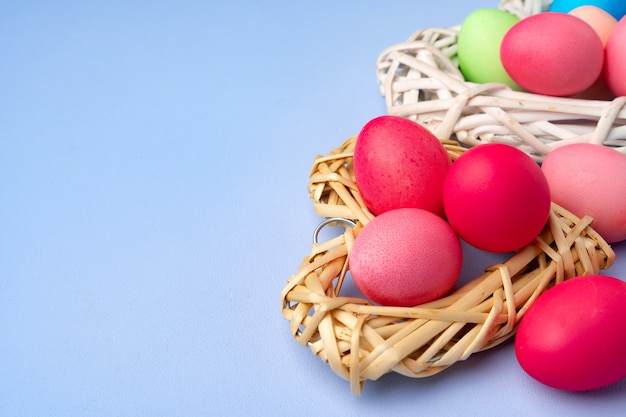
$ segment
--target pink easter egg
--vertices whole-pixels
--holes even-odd
[[[533,15],[523,19],[512,27],[503,38],[500,51],[503,66],[512,79],[525,89],[533,93],[554,96],[568,96],[580,93],[587,89],[597,80],[601,73],[604,59],[604,49],[600,37],[591,26],[579,18],[565,13],[555,12],[546,12]]]
[[[393,209],[376,217],[361,230],[355,240],[349,256],[349,266],[352,277],[357,286],[366,297],[382,305],[413,306],[440,298],[452,289],[460,274],[462,262],[462,251],[459,239],[447,222],[435,214],[426,210],[413,208]]]
[[[609,243],[621,241],[626,239],[626,155],[606,146],[586,143],[571,144],[556,148],[545,157],[541,168],[548,182],[553,201],[580,217],[590,215],[593,219],[592,227]]]
[[[398,116],[384,115],[370,120],[361,130],[356,140],[354,152],[354,167],[355,181],[367,208],[373,213],[377,215],[392,209],[411,207],[425,209],[443,216],[442,190],[444,179],[451,164],[451,160],[442,144],[429,130],[415,122]]]
[[[605,60],[604,77],[609,88],[615,96],[622,96],[626,95],[626,16],[617,23],[608,39],[605,49]]]
[[[575,8],[567,13],[581,19],[590,25],[596,32],[599,36],[604,46],[617,23],[619,21],[606,11],[596,6],[588,5],[584,5]]]

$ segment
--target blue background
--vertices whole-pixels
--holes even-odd
[[[403,41],[419,28],[457,25],[473,9],[498,6],[496,0],[294,2],[280,1],[49,1],[4,1],[0,6],[0,416],[67,416],[335,415],[339,416],[402,415],[621,415],[626,409],[626,381],[594,392],[574,394],[552,390],[533,381],[519,368],[510,343],[473,357],[434,377],[416,380],[392,374],[366,384],[362,397],[351,397],[348,383],[294,341],[280,312],[280,291],[311,247],[311,233],[320,220],[313,212],[307,189],[308,172],[316,154],[325,154],[385,110],[375,80],[375,58],[386,47]],[[467,262],[464,274],[476,274],[496,258],[478,253]],[[611,274],[626,278],[626,245],[617,244],[618,261]]]

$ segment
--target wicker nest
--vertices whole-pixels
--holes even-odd
[[[334,222],[348,223],[344,233],[323,243],[315,241],[309,256],[305,257],[296,274],[289,279],[281,294],[281,304],[284,317],[290,321],[290,332],[300,344],[308,346],[340,376],[350,381],[352,394],[360,394],[365,380],[375,380],[386,373],[395,372],[411,377],[425,377],[438,373],[458,361],[466,359],[473,353],[495,346],[513,335],[522,316],[537,296],[550,287],[571,277],[596,273],[611,266],[615,257],[613,250],[590,226],[592,219],[588,217],[580,219],[553,203],[547,224],[535,241],[514,254],[507,262],[487,267],[484,274],[439,300],[410,308],[373,305],[367,299],[341,296],[341,287],[348,273],[348,259],[356,234],[374,217],[365,206],[354,181],[352,162],[355,137],[351,137],[327,156],[317,158],[312,169],[309,185],[316,213],[328,219],[323,224]],[[465,150],[455,142],[443,141],[453,161]]]
[[[546,96],[514,91],[502,84],[477,84],[466,82],[458,67],[456,56],[457,37],[460,26],[449,28],[422,29],[416,32],[406,41],[392,46],[382,52],[377,61],[377,78],[381,95],[384,96],[388,113],[409,118],[425,126],[441,139],[455,138],[462,143],[472,146],[487,142],[505,143],[519,148],[540,162],[553,148],[570,143],[588,142],[613,147],[626,154],[626,97],[618,97],[611,101],[591,100]],[[499,7],[520,17],[528,16],[547,9],[551,0],[503,0]]]
[[[310,176],[309,186],[316,213],[326,219],[322,224],[339,223],[347,225],[343,234],[322,243],[317,242],[317,229],[311,251],[281,291],[281,309],[295,339],[328,364],[335,373],[349,381],[353,394],[361,394],[365,380],[374,380],[391,371],[414,378],[432,376],[476,352],[495,346],[513,336],[526,310],[543,291],[571,277],[596,273],[613,265],[615,255],[610,246],[592,229],[590,217],[579,218],[553,203],[546,227],[533,242],[515,253],[508,261],[487,267],[483,274],[439,300],[409,308],[374,305],[366,299],[341,295],[344,280],[349,276],[348,261],[353,242],[359,232],[374,216],[366,207],[355,184],[352,163],[355,137],[351,137],[327,155],[316,157]],[[554,147],[573,142],[591,142],[613,147],[626,153],[626,141],[618,138],[626,133],[626,110],[622,110],[626,97],[609,102],[548,97],[511,91],[508,87],[498,84],[477,85],[465,82],[455,63],[457,28],[420,30],[407,42],[387,49],[377,62],[378,79],[390,113],[412,119],[429,128],[441,140],[453,161],[469,147],[488,142],[506,143],[518,147],[539,161]],[[521,16],[544,10],[546,1],[504,1],[499,6]]]

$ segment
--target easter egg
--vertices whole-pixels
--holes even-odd
[[[478,83],[487,83],[492,82],[503,83],[516,90],[521,90],[520,86],[512,80],[503,67],[500,58],[500,46],[503,36],[514,24],[518,22],[519,18],[505,11],[498,9],[485,8],[476,10],[467,16],[460,27],[457,44],[457,53],[460,69],[466,81]]]
[[[626,45],[626,16],[617,23],[608,39],[605,49],[605,57],[604,78],[610,90],[617,96],[626,96],[626,48],[623,46]]]
[[[507,32],[502,40],[500,52],[503,66],[512,79],[525,89],[533,93],[554,96],[570,96],[588,89],[600,76],[604,60],[604,48],[599,36],[591,26],[577,17],[565,13],[545,12],[530,16],[519,21]]]
[[[595,6],[588,5],[584,5],[575,8],[568,12],[571,15],[579,18],[591,26],[596,32],[600,38],[604,46],[618,21],[618,20],[610,14],[604,10]]]
[[[617,23],[616,19],[606,11],[595,6],[584,5],[567,12],[571,15],[580,18],[591,26],[596,31],[604,46]],[[579,98],[597,100],[611,100],[614,96],[610,90],[602,72],[595,83],[583,92],[573,95],[574,98]]]
[[[444,183],[443,197],[445,213],[450,224],[462,239],[471,245],[479,249],[492,252],[506,252],[518,249],[533,241],[545,225],[549,215],[551,203],[548,184],[538,164],[522,151],[509,145],[490,143],[471,148],[459,157],[451,167]]]
[[[356,139],[353,164],[356,184],[366,206],[371,212],[377,215],[396,208],[419,208],[431,211],[439,215],[443,214],[442,190],[445,177],[451,164],[451,160],[441,142],[426,128],[408,119],[396,116],[384,115],[375,118],[366,123]]]
[[[626,357],[623,353],[623,349],[626,344],[626,282],[613,277],[598,275],[590,275],[569,279],[549,289],[537,298],[521,319],[515,339],[515,354],[520,365],[525,372],[538,381],[548,386],[561,390],[578,391],[597,389],[618,381],[626,376]]]
[[[626,155],[606,146],[586,143],[570,144],[556,148],[545,157],[541,167],[549,185],[553,201],[579,217],[590,215],[593,219],[592,227],[609,243],[616,242],[626,239]]]
[[[626,13],[626,3],[622,0],[553,0],[549,8],[549,11],[554,12],[562,12],[567,13],[580,6],[589,5],[597,7],[604,10],[611,15],[617,20],[620,20]]]
[[[445,220],[431,212],[421,209],[405,208],[388,211],[376,217],[359,231],[349,255],[349,269],[354,282],[363,294],[371,300],[383,305],[404,306],[413,306],[437,299],[449,292],[457,281],[462,266],[462,251],[459,239]]]

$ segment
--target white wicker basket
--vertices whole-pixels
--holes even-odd
[[[466,82],[457,65],[456,55],[459,27],[423,29],[416,32],[405,42],[394,45],[384,50],[377,60],[377,77],[381,94],[385,99],[388,113],[409,118],[425,126],[441,139],[453,138],[469,146],[492,142],[506,143],[520,148],[538,161],[542,161],[546,154],[556,147],[571,143],[587,142],[609,146],[626,154],[626,97],[617,97],[611,101],[591,100],[546,96],[512,90],[505,85],[496,83],[480,84]],[[552,0],[503,0],[498,7],[522,18],[547,9]]]

